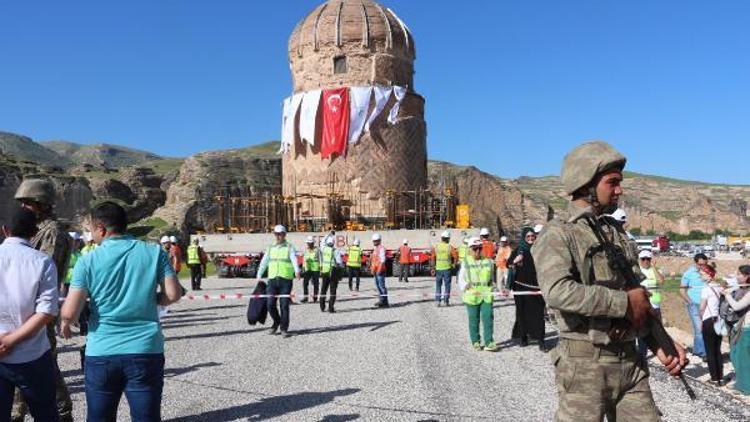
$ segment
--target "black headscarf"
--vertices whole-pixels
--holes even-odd
[[[525,254],[530,252],[532,246],[526,241],[526,237],[528,233],[535,233],[533,227],[522,227],[518,250],[519,254]]]

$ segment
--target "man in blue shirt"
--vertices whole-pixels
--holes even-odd
[[[159,421],[164,371],[164,339],[159,321],[157,305],[168,306],[181,298],[181,290],[168,256],[159,246],[140,241],[126,234],[127,216],[123,208],[113,202],[106,202],[97,206],[91,213],[91,230],[95,240],[100,245],[94,251],[82,257],[75,267],[69,294],[61,311],[63,336],[71,338],[71,322],[76,321],[85,302],[89,297],[91,311],[87,341],[84,379],[89,420],[104,421],[115,420],[120,397],[124,391],[129,404],[131,420],[136,421]]]
[[[59,305],[57,268],[51,258],[33,248],[29,240],[37,234],[37,218],[31,210],[18,209],[11,222],[10,228],[3,227],[3,235],[7,238],[0,247],[0,328],[0,421],[10,421],[15,388],[18,388],[34,419],[40,421],[59,421],[56,405],[56,366],[51,350],[51,345],[46,333],[46,325],[54,321]]]
[[[693,354],[705,359],[706,353],[702,333],[702,319],[700,314],[701,292],[705,284],[698,270],[699,266],[709,263],[706,254],[698,253],[694,258],[695,265],[690,267],[683,275],[680,290],[680,296],[685,304],[688,315],[690,317],[694,336]]]

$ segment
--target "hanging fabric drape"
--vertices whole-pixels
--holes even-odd
[[[372,94],[372,87],[350,87],[350,126],[348,143],[354,143],[358,142],[367,120],[367,114],[369,110],[371,96]]]
[[[373,111],[369,117],[365,126],[365,131],[369,132],[371,125],[375,119],[379,116],[385,107],[390,97],[392,91],[392,87],[378,86],[374,86],[373,90],[375,101],[375,107]]]
[[[347,88],[324,90],[322,95],[323,117],[323,122],[321,146],[320,152],[323,159],[328,158],[335,154],[339,156],[345,155],[347,143],[349,135],[350,119],[350,112],[349,89]]]
[[[397,119],[400,108],[402,102],[405,97],[407,90],[405,87],[395,86],[393,88],[393,93],[396,99],[396,103],[394,105],[389,114],[388,121],[391,124],[395,124]]]
[[[282,125],[282,149],[284,152],[288,151],[295,139],[296,118],[299,107],[303,97],[303,94],[296,94],[291,97],[286,99],[284,102],[284,113]]]
[[[314,90],[303,93],[303,96],[300,115],[299,134],[301,139],[311,145],[314,145],[316,130],[316,122],[322,90]]]

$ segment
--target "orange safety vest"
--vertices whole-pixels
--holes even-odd
[[[409,264],[410,262],[411,248],[405,245],[404,245],[400,247],[399,252],[399,262],[402,264]]]
[[[379,245],[373,250],[370,261],[370,269],[373,274],[377,274],[384,273],[386,269],[385,262],[381,262],[380,257],[380,251],[384,249],[383,245]]]
[[[482,248],[482,252],[483,256],[487,258],[492,259],[495,257],[495,243],[489,240],[483,240]]]
[[[508,246],[504,246],[506,247],[501,247],[498,251],[496,259],[496,264],[497,268],[502,269],[507,269],[507,261],[510,256],[512,252],[511,248]]]

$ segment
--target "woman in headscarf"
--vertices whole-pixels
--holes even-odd
[[[538,341],[539,349],[544,352],[548,351],[545,341],[545,322],[544,318],[545,302],[540,293],[534,261],[531,252],[531,248],[536,240],[537,235],[532,227],[524,227],[521,232],[520,242],[518,247],[512,252],[508,260],[510,270],[506,288],[516,293],[514,297],[516,308],[516,320],[513,337],[519,339],[522,347],[527,346],[530,338]]]

